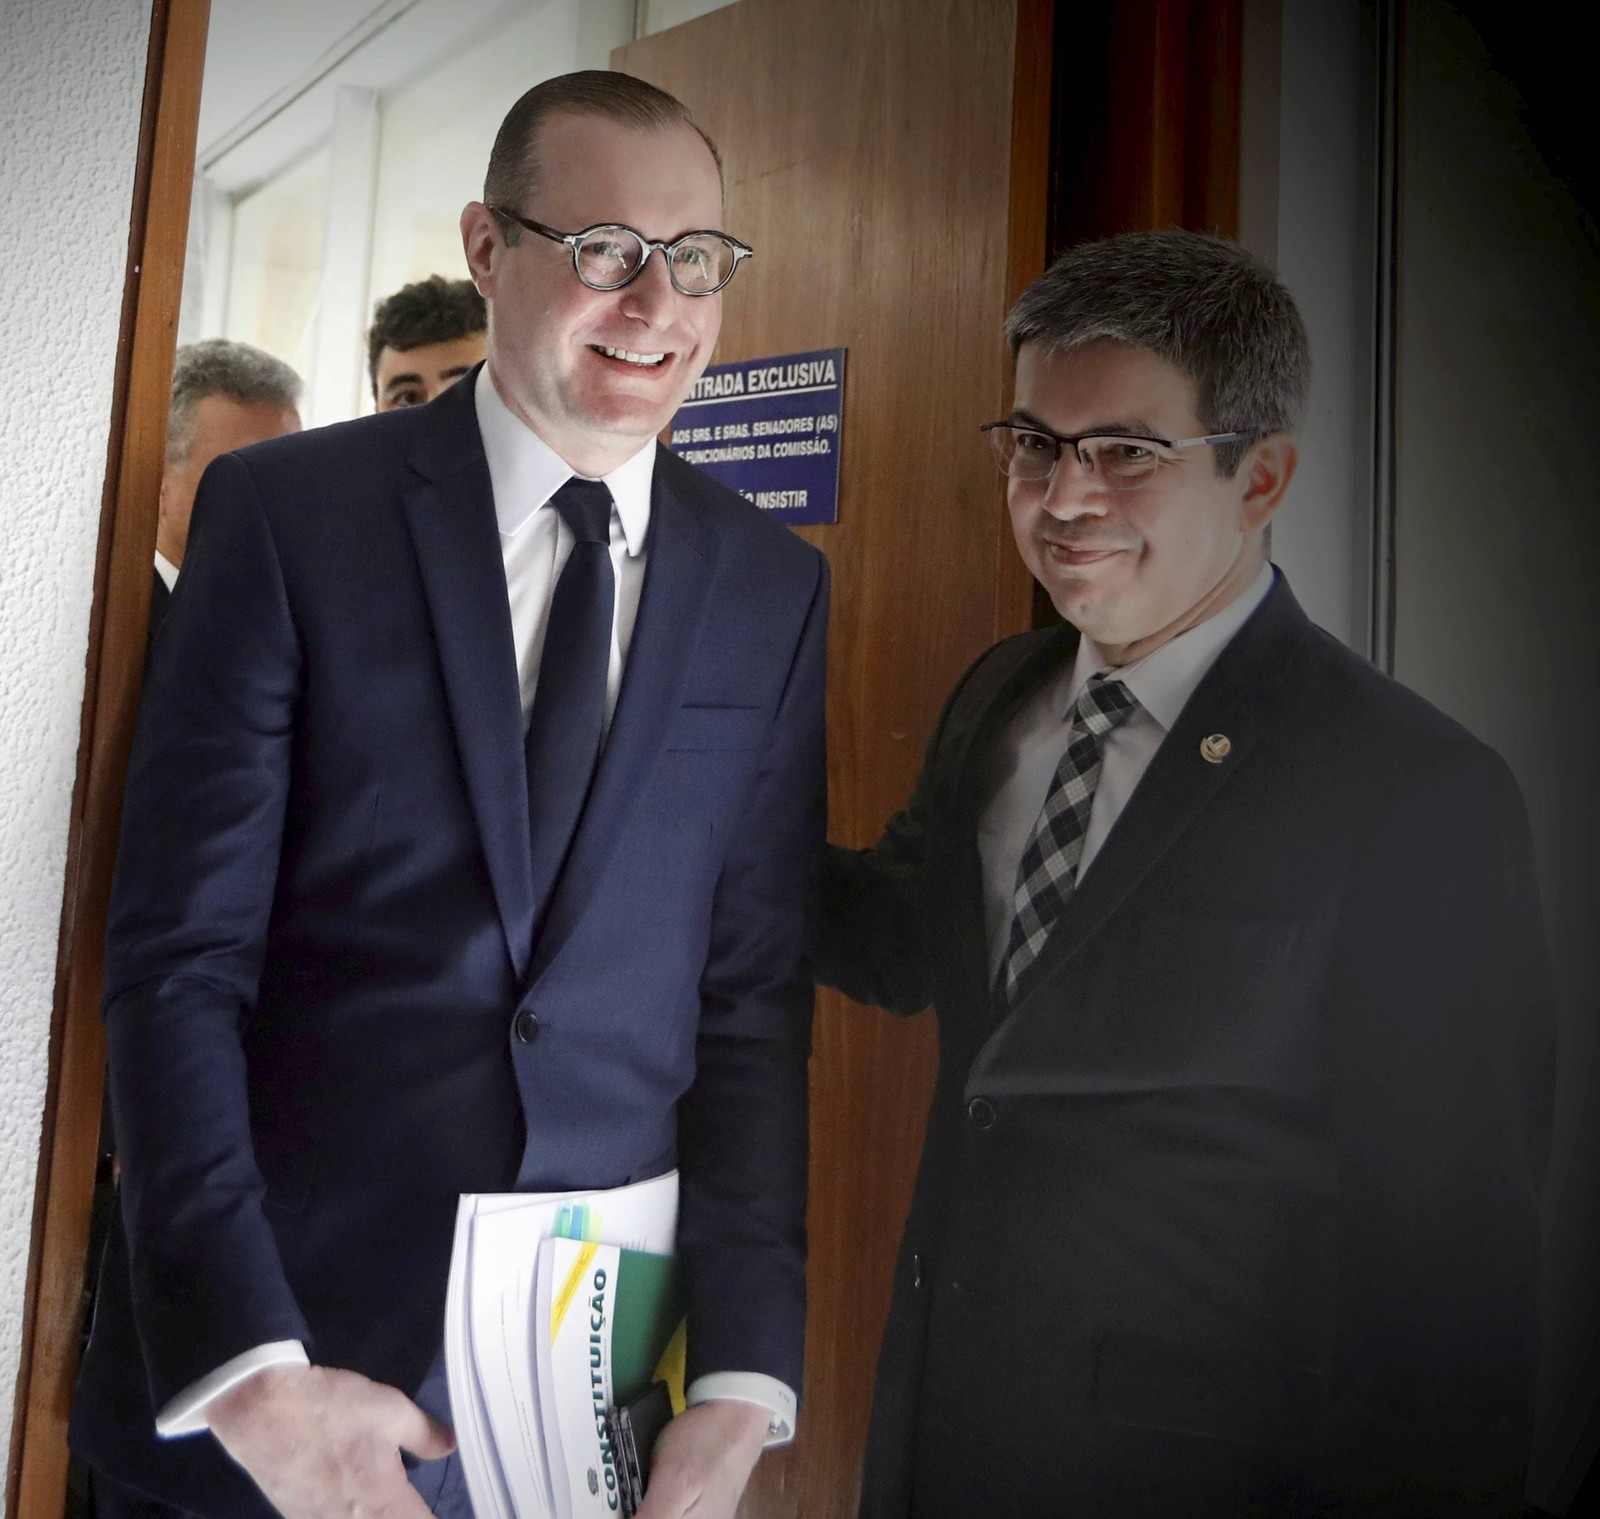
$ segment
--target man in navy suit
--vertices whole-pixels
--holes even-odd
[[[903,1012],[936,1005],[942,1061],[878,1371],[862,1519],[964,1519],[975,1514],[1436,1516],[1519,1512],[1532,1424],[1539,1268],[1538,1190],[1550,1139],[1552,992],[1522,801],[1506,765],[1480,741],[1310,623],[1267,556],[1267,529],[1291,482],[1310,368],[1306,337],[1288,291],[1236,244],[1164,231],[1073,248],[1021,296],[1007,323],[1017,361],[1014,409],[987,429],[1004,473],[1017,549],[1065,621],[1000,643],[977,659],[946,703],[915,793],[873,849],[830,851],[817,948],[820,976],[857,998]]]
[[[481,202],[462,213],[466,259],[490,309],[488,364],[430,403],[223,456],[202,484],[186,566],[155,654],[131,765],[109,937],[105,1007],[123,1194],[72,1426],[107,1513],[308,1515],[467,1513],[436,1369],[456,1199],[463,1192],[615,1186],[680,1168],[679,1252],[688,1279],[690,1406],[659,1443],[646,1515],[730,1515],[761,1447],[791,1433],[801,1368],[809,1009],[803,926],[805,866],[822,835],[825,563],[816,552],[653,441],[709,359],[720,325],[720,291],[749,250],[724,233],[716,151],[673,98],[622,75],[587,73],[546,82],[521,99],[500,128]]]

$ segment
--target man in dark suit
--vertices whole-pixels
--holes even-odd
[[[253,345],[218,338],[180,347],[176,353],[160,496],[149,624],[151,640],[162,621],[184,557],[195,496],[206,469],[217,456],[264,440],[300,431],[302,383],[293,368]]]
[[[293,368],[251,344],[213,338],[179,348],[175,356],[158,512],[157,538],[147,628],[147,649],[155,642],[183,561],[196,491],[205,469],[219,454],[301,430],[299,406],[304,386]],[[115,1154],[108,1092],[105,1098],[89,1236],[88,1260],[98,1263],[115,1203]],[[95,1293],[92,1282],[85,1293],[85,1334],[92,1316]]]
[[[1538,1195],[1550,1118],[1551,993],[1525,819],[1515,782],[1494,752],[1310,623],[1267,558],[1267,528],[1290,483],[1310,364],[1302,324],[1284,287],[1232,243],[1160,232],[1076,248],[1024,293],[1007,322],[1017,361],[1014,411],[991,427],[1019,551],[1068,624],[1002,641],[973,664],[945,706],[913,799],[871,850],[829,850],[818,935],[821,980],[900,1013],[936,1005],[942,1060],[880,1364],[861,1513],[874,1519],[1010,1514],[1464,1513],[1517,1511],[1529,1443],[1537,1347]]]
[[[720,167],[712,147],[671,96],[619,75],[587,73],[546,81],[511,109],[491,157],[484,199],[461,216],[468,264],[491,309],[488,365],[433,402],[223,456],[203,482],[186,567],[153,661],[133,757],[110,927],[105,1010],[123,1187],[72,1436],[97,1473],[103,1512],[220,1515],[467,1514],[436,1363],[457,1196],[465,1192],[612,1186],[680,1170],[678,1245],[689,1297],[689,1409],[661,1435],[645,1515],[729,1516],[762,1445],[789,1436],[800,1379],[810,985],[804,964],[804,862],[820,844],[826,566],[817,552],[658,447],[654,438],[710,358],[740,244],[720,233]]]

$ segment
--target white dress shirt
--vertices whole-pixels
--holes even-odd
[[[179,574],[179,567],[175,565],[157,549],[154,555],[154,565],[156,572],[160,577],[169,593],[173,591]]]
[[[491,481],[508,592],[525,724],[530,717],[555,584],[573,548],[573,533],[549,501],[575,471],[504,405],[485,365],[476,380],[475,403]],[[613,497],[610,550],[615,583],[612,648],[608,668],[606,724],[609,728],[633,631],[643,579],[656,445],[654,439],[603,478]]]
[[[485,365],[476,377],[474,401],[491,481],[509,600],[524,725],[530,718],[555,584],[573,547],[574,537],[550,499],[575,473],[555,451],[506,407]],[[605,723],[609,730],[631,641],[643,582],[656,446],[654,438],[614,470],[601,477],[614,498],[610,546],[615,588]],[[285,1340],[249,1349],[180,1393],[158,1412],[157,1433],[167,1437],[207,1430],[209,1402],[258,1371],[277,1365],[309,1365],[302,1343]],[[767,1446],[786,1444],[793,1438],[797,1407],[796,1391],[774,1378],[755,1372],[725,1371],[698,1377],[685,1391],[689,1405],[719,1399],[751,1403],[771,1413]]]
[[[1046,800],[1067,742],[1068,726],[1076,701],[1091,677],[1100,671],[1124,684],[1140,705],[1108,734],[1076,878],[1082,880],[1162,742],[1213,663],[1269,593],[1274,572],[1268,563],[1245,591],[1217,613],[1126,667],[1112,668],[1093,640],[1082,636],[1074,663],[1040,688],[1003,730],[991,760],[991,799],[980,818],[978,829],[991,985],[996,980],[1007,946],[1014,914],[1017,871],[1028,840]]]

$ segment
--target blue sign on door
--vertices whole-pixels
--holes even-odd
[[[788,524],[836,523],[837,515],[845,350],[837,348],[708,367],[672,420],[669,446],[674,452]]]

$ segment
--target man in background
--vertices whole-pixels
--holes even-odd
[[[376,410],[383,411],[423,404],[433,399],[486,357],[487,304],[470,279],[448,280],[436,274],[401,288],[378,303],[368,337],[368,369]]]
[[[298,408],[303,392],[302,380],[288,364],[251,345],[219,338],[179,347],[175,359],[159,511],[150,617],[151,637],[162,619],[185,556],[192,508],[201,477],[216,456],[262,441],[302,430]]]
[[[974,663],[946,704],[915,793],[873,849],[829,851],[818,935],[819,978],[858,999],[907,1013],[936,1005],[942,1061],[881,1355],[862,1506],[863,1519],[966,1519],[976,1514],[1441,1516],[1522,1512],[1538,1350],[1539,1190],[1549,1144],[1553,999],[1525,815],[1514,779],[1494,751],[1309,622],[1267,554],[1267,530],[1291,483],[1310,367],[1305,333],[1288,291],[1236,244],[1166,231],[1075,247],[1022,294],[1007,321],[1016,364],[1014,409],[986,428],[1003,472],[1017,550],[1066,623],[1003,641]]]

